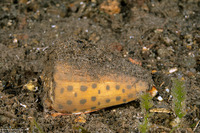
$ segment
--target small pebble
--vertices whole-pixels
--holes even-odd
[[[27,107],[27,105],[23,105],[25,104],[20,103],[21,106],[25,108]]]
[[[164,90],[169,93],[170,90],[167,88]]]
[[[155,87],[154,85],[150,91],[149,91],[152,97],[155,97],[157,95],[158,91]]]
[[[143,47],[143,51],[146,51],[150,49],[146,47]]]
[[[153,32],[158,33],[162,33],[163,31],[163,29],[157,29]]]
[[[13,41],[13,43],[17,43],[19,41],[15,38]]]
[[[160,96],[157,97],[157,98],[160,102],[163,101],[163,98]]]
[[[170,122],[170,125],[173,127],[179,126],[178,125],[181,121],[179,117],[176,118]]]
[[[7,24],[9,25],[7,26],[11,26],[12,24],[12,20],[9,20]]]
[[[175,68],[171,68],[169,71],[169,73],[173,73],[177,71],[178,70],[175,66]]]
[[[172,95],[171,96],[170,94],[169,99],[172,99]]]
[[[55,25],[51,25],[52,28],[57,28],[57,26]]]

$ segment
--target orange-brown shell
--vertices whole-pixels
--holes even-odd
[[[53,109],[59,112],[66,113],[77,113],[93,111],[104,108],[112,106],[129,102],[138,98],[138,93],[142,91],[146,91],[149,87],[148,83],[140,80],[135,77],[129,76],[122,74],[118,75],[114,74],[108,74],[103,76],[99,76],[99,78],[93,78],[87,74],[84,70],[80,70],[73,68],[67,64],[61,63],[56,63],[52,77],[52,78],[48,79],[48,82],[45,82],[45,89],[48,89],[48,99],[51,101],[50,104]]]

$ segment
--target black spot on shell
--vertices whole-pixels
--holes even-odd
[[[73,111],[77,111],[76,107]]]
[[[70,91],[74,90],[73,89],[73,86],[67,86],[67,90]]]
[[[119,90],[120,88],[120,86],[118,85],[116,85],[116,90]]]
[[[126,102],[126,99],[123,99],[123,102]]]
[[[91,111],[92,110],[96,109],[96,107],[91,107]]]
[[[121,98],[121,96],[117,96],[116,99],[116,101],[119,101]]]
[[[80,102],[80,104],[84,104],[88,101],[85,99],[81,99]]]
[[[82,90],[83,92],[87,90],[87,86],[81,86],[80,88],[81,92]]]
[[[71,105],[72,103],[71,99],[70,101],[69,99],[67,102],[68,105]]]
[[[60,91],[61,94],[63,94],[64,90],[64,88],[61,88]]]
[[[96,97],[94,96],[92,96],[91,99],[92,101],[96,101]]]
[[[98,94],[101,94],[100,90],[98,90]]]
[[[58,104],[58,108],[61,109],[63,109],[63,106],[60,104]]]
[[[92,88],[94,89],[97,88],[97,84],[93,83],[95,84],[92,84]]]
[[[133,94],[131,93],[132,94],[128,94],[128,98],[133,98]]]
[[[106,87],[106,90],[110,90],[110,86],[108,84]]]
[[[99,105],[102,103],[98,102],[98,106]]]
[[[74,96],[77,97],[77,93],[75,93]]]
[[[106,99],[106,103],[109,103],[110,101],[110,99]]]
[[[131,85],[127,85],[127,89],[131,89],[133,87]]]
[[[122,92],[125,93],[125,89],[122,89]]]

